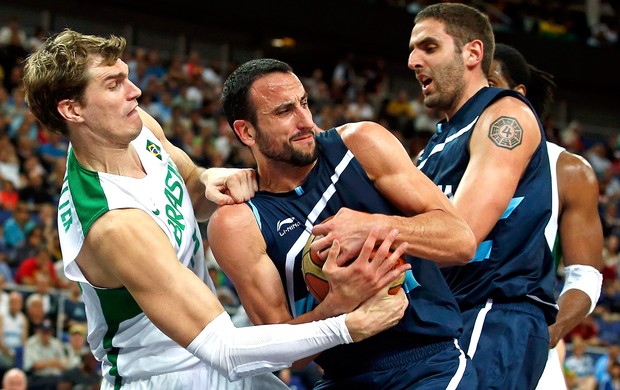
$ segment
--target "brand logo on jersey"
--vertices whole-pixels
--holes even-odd
[[[149,152],[160,160],[162,160],[161,153],[159,146],[158,146],[150,141],[151,140],[147,140],[146,149]]]
[[[289,232],[301,226],[301,222],[297,221],[293,217],[289,217],[289,218],[284,219],[277,222],[276,229],[278,233],[281,237],[288,233]]]

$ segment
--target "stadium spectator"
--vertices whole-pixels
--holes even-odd
[[[79,367],[82,362],[83,355],[90,354],[90,350],[86,342],[87,330],[86,325],[77,323],[75,323],[69,328],[68,335],[68,341],[64,343],[65,354],[66,358],[66,365],[68,369]]]
[[[574,374],[576,387],[581,390],[595,390],[596,382],[594,375],[594,362],[593,357],[586,353],[586,344],[581,338],[573,338],[573,347],[572,354],[566,358],[564,365],[567,370]]]
[[[8,358],[13,360],[15,366],[20,367],[22,366],[23,349],[27,339],[29,336],[28,332],[29,324],[27,317],[23,312],[24,302],[22,294],[17,291],[12,291],[9,295],[9,304],[8,313],[2,315],[2,332],[0,333],[3,345],[9,350],[2,350],[4,358]]]
[[[3,226],[5,243],[10,250],[18,247],[22,244],[30,230],[34,228],[36,224],[31,214],[27,203],[20,201],[13,211],[12,216],[5,221]]]
[[[25,305],[25,313],[27,317],[28,323],[27,321],[28,328],[27,335],[29,337],[35,334],[38,327],[40,327],[45,319],[50,320],[46,316],[44,307],[44,303],[43,299],[40,295],[36,293],[32,293],[26,298]]]
[[[54,336],[54,329],[50,320],[46,318],[37,328],[35,334],[28,338],[24,350],[24,371],[29,375],[29,388],[33,390],[56,390],[56,386],[62,374],[67,367],[63,346],[61,341]]]
[[[18,246],[9,252],[8,263],[14,275],[21,264],[25,259],[35,256],[39,248],[44,242],[43,230],[41,226],[35,225],[27,234],[26,239]]]
[[[3,376],[2,381],[2,386],[3,390],[26,390],[27,388],[28,382],[26,374],[19,368],[12,368],[6,372]]]
[[[608,383],[612,380],[611,375],[609,368],[613,362],[620,363],[620,341],[617,341],[613,344],[608,346],[607,353],[599,357],[596,361],[594,365],[594,371],[595,377],[597,381],[601,386],[598,388],[605,388],[602,386],[604,383]]]
[[[0,138],[0,177],[11,182],[16,189],[20,187],[20,177],[19,179],[20,165],[14,147],[6,135]]]
[[[5,178],[1,178],[0,183],[0,208],[7,211],[11,211],[15,209],[19,200],[19,194],[15,186],[13,181]]]
[[[15,274],[15,282],[24,285],[35,286],[40,278],[44,277],[48,278],[52,286],[56,288],[60,288],[63,287],[61,280],[58,277],[51,256],[49,249],[46,245],[41,245],[38,249],[36,255],[26,259],[21,263]]]
[[[86,325],[86,314],[84,302],[83,302],[79,285],[77,282],[70,281],[68,284],[68,293],[64,302],[64,306],[63,315],[60,322],[63,324],[63,329],[66,331],[70,330],[73,325]]]
[[[620,362],[616,361],[610,362],[607,372],[609,377],[600,382],[599,389],[602,390],[616,390],[620,389]]]

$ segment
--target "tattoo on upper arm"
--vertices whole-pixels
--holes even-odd
[[[492,123],[489,129],[488,136],[497,146],[511,150],[518,146],[522,143],[523,131],[521,126],[516,118],[504,116],[501,116]]]

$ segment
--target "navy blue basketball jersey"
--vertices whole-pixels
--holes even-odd
[[[511,302],[528,299],[538,302],[543,309],[549,323],[553,323],[556,312],[554,293],[554,276],[553,259],[545,238],[545,228],[551,215],[551,176],[547,150],[542,126],[538,120],[542,138],[506,210],[490,233],[478,247],[475,257],[466,266],[441,268],[461,308],[465,309],[482,304],[490,298],[498,302]],[[421,154],[417,165],[450,198],[457,193],[459,184],[469,162],[469,141],[477,120],[485,108],[500,97],[512,96],[530,104],[523,96],[515,91],[496,88],[483,88],[474,96],[448,121],[443,120],[438,125],[438,129]]]
[[[343,207],[365,212],[395,215],[403,215],[378,192],[353,154],[346,147],[336,129],[317,134],[318,161],[304,183],[293,191],[285,193],[274,193],[258,191],[253,199],[248,202],[253,211],[267,245],[267,252],[279,271],[287,296],[292,316],[298,316],[313,309],[318,303],[309,292],[305,284],[301,269],[302,252],[311,234],[312,226],[333,215]],[[452,340],[459,337],[462,329],[462,321],[458,307],[440,270],[434,262],[408,256],[412,269],[407,272],[404,288],[409,300],[409,306],[402,320],[396,326],[362,342],[339,346],[322,353],[316,361],[328,371],[336,369],[341,364],[354,365],[356,361],[363,362],[368,359],[369,354],[387,356],[393,351],[402,351],[439,341]]]

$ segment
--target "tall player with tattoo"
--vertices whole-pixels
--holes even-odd
[[[417,164],[451,199],[456,208],[469,224],[477,240],[478,249],[474,258],[466,264],[442,269],[462,311],[465,328],[460,342],[471,358],[478,373],[480,389],[534,389],[541,375],[547,359],[549,340],[548,326],[555,321],[557,310],[553,293],[554,281],[554,265],[551,252],[545,240],[545,227],[551,215],[551,179],[547,148],[541,123],[528,101],[521,95],[511,90],[489,88],[486,76],[493,59],[494,37],[488,18],[474,8],[455,3],[440,3],[425,8],[416,17],[410,40],[409,68],[413,70],[422,87],[425,105],[443,113],[446,117],[438,125],[436,133],[420,155]]]

